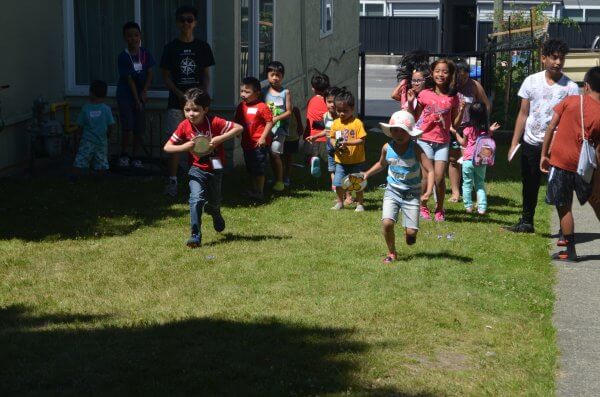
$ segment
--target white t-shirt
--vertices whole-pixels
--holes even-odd
[[[576,83],[570,80],[564,73],[559,81],[550,86],[546,81],[545,70],[526,77],[518,93],[519,97],[530,100],[530,104],[529,115],[526,122],[524,136],[524,140],[527,144],[538,146],[542,144],[547,127],[551,120],[553,115],[553,108],[567,96],[579,94],[579,89]]]

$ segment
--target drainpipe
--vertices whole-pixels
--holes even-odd
[[[302,73],[304,76],[304,80],[303,84],[305,103],[308,98],[309,87],[308,86],[308,62],[307,58],[306,37],[306,0],[301,0],[300,5],[301,8],[300,13],[300,23],[301,45],[302,69]]]

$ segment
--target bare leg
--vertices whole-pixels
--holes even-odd
[[[394,230],[395,222],[391,219],[383,219],[382,224],[384,237],[389,253],[396,253],[395,242],[395,234]]]
[[[264,192],[265,177],[264,175],[260,175],[255,177],[255,182],[256,192],[262,195]]]
[[[416,243],[416,238],[418,231],[418,229],[406,228],[405,231],[405,237],[407,245],[412,245]]]
[[[363,191],[359,191],[357,192],[356,193],[356,201],[359,203],[357,204],[363,205],[364,196],[364,192]]]
[[[445,174],[447,163],[444,161],[434,161],[434,172],[435,186],[437,199],[436,208],[436,212],[444,210],[444,203],[446,186],[445,183]]]
[[[574,220],[572,212],[571,207],[557,207],[558,215],[559,215],[560,223],[561,230],[564,236],[571,235],[574,233]]]
[[[343,201],[345,196],[345,189],[341,188],[343,187],[336,186],[337,202],[338,203],[343,205]]]
[[[458,149],[450,149],[449,162],[448,173],[452,192],[451,201],[458,201],[460,194],[461,165],[457,161],[461,155],[461,151]]]
[[[283,180],[283,168],[281,156],[278,154],[271,152],[271,164],[275,179],[275,182],[282,182]]]
[[[422,189],[421,206],[427,206],[427,203],[432,191],[435,184],[435,174],[427,171],[426,167],[421,167],[422,175]],[[420,157],[422,162],[429,168],[433,167],[433,162],[424,155]]]

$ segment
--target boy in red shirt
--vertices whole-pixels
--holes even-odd
[[[208,114],[211,99],[203,89],[193,88],[184,93],[185,104],[183,110],[185,118],[178,126],[164,147],[166,153],[177,153],[188,152],[192,165],[188,173],[189,177],[190,196],[189,200],[191,225],[191,236],[187,243],[188,247],[195,248],[201,246],[201,217],[203,209],[212,216],[214,229],[218,232],[222,232],[225,228],[225,222],[220,212],[222,171],[224,159],[224,153],[222,143],[233,138],[242,132],[242,127],[235,123]],[[196,147],[197,141],[207,138],[211,141],[206,149],[200,153]]]
[[[250,175],[251,187],[246,193],[251,199],[260,200],[264,198],[265,171],[267,163],[271,137],[270,133],[273,126],[273,121],[272,114],[269,108],[265,103],[260,101],[261,88],[259,80],[253,77],[245,77],[242,82],[240,93],[242,101],[237,107],[234,119],[238,123],[243,126],[242,140],[241,144],[244,154],[244,158],[247,170]]]
[[[585,137],[596,145],[596,157],[600,159],[600,67],[594,67],[587,72],[584,79],[584,96],[569,96],[554,107],[554,115],[546,131],[543,143],[540,164],[541,171],[549,174],[549,179],[546,198],[546,203],[556,206],[558,212],[563,239],[557,245],[566,245],[566,251],[560,251],[551,257],[556,260],[574,262],[578,260],[575,249],[574,222],[572,211],[573,192],[574,190],[581,205],[588,201],[592,193],[592,184],[584,181],[577,172],[578,163],[583,141],[581,119],[581,105],[583,100],[583,120]],[[600,221],[600,206],[596,201],[590,202]],[[594,178],[598,178],[597,171]]]
[[[314,95],[307,103],[305,132],[304,136],[306,141],[311,144],[310,148],[311,160],[310,158],[311,175],[318,178],[321,174],[320,165],[320,159],[326,163],[328,160],[327,141],[327,137],[323,133],[325,127],[323,119],[324,114],[328,112],[328,110],[324,96],[325,91],[329,88],[329,79],[327,75],[323,74],[315,74],[311,80],[311,84]],[[321,135],[316,138],[315,135]]]

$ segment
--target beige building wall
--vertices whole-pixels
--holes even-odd
[[[0,52],[2,56],[0,63],[0,85],[9,84],[10,88],[0,92],[2,115],[7,125],[0,133],[0,173],[24,161],[27,157],[29,142],[27,131],[27,121],[30,117],[33,100],[39,96],[50,102],[61,100],[64,96],[63,41],[63,14],[62,0],[2,0],[0,12]]]

